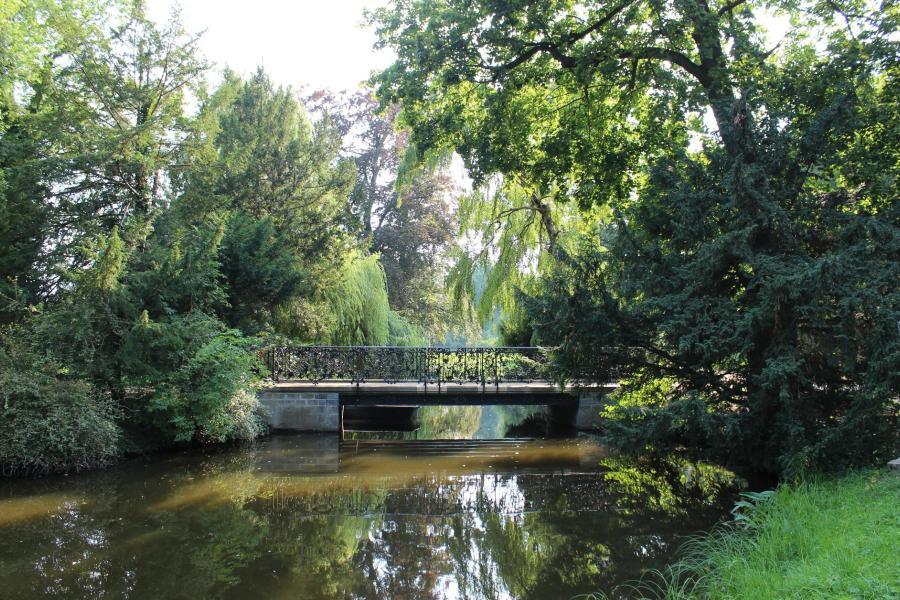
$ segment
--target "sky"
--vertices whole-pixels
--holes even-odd
[[[263,67],[276,84],[312,91],[327,89],[334,91],[355,90],[375,71],[387,67],[395,56],[391,50],[377,50],[373,48],[376,38],[374,30],[364,25],[364,10],[378,8],[391,0],[146,0],[150,17],[161,23],[165,22],[174,8],[180,8],[182,22],[189,33],[204,33],[200,39],[200,47],[206,58],[215,64],[214,73],[219,74],[226,65],[243,76],[252,75],[259,65]],[[784,36],[789,27],[786,17],[768,14],[763,11],[762,20],[769,30],[768,38],[773,45]],[[454,178],[467,185],[468,181],[464,175],[456,173],[462,169],[460,161],[454,160]],[[715,122],[708,110],[705,119],[709,130],[715,130]],[[700,149],[700,137],[695,137],[690,144],[694,149]]]
[[[205,31],[200,40],[200,47],[207,59],[215,63],[217,74],[227,65],[242,75],[250,75],[261,65],[277,84],[310,89],[353,90],[374,71],[390,65],[393,54],[388,50],[373,50],[375,33],[363,25],[363,11],[383,5],[386,0],[182,0],[147,0],[148,13],[157,22],[165,22],[173,7],[180,6],[183,24],[188,32],[197,33]]]

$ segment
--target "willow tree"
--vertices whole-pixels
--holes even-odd
[[[338,284],[326,290],[325,294],[334,319],[330,329],[329,343],[348,345],[383,345],[388,341],[389,329],[389,306],[386,288],[384,270],[376,254],[363,257],[354,257],[343,270],[341,279]]]
[[[538,339],[560,347],[559,364],[564,375],[599,380],[607,378],[612,363],[631,372],[630,388],[644,391],[656,408],[623,422],[620,441],[714,447],[760,467],[786,472],[869,461],[898,443],[889,415],[896,414],[900,381],[900,295],[897,159],[898,8],[855,1],[800,2],[624,0],[616,3],[558,1],[538,3],[448,0],[441,2],[403,2],[373,14],[382,44],[396,49],[398,61],[376,77],[383,100],[402,103],[413,141],[422,152],[455,149],[479,182],[497,174],[554,203],[570,203],[597,215],[596,230],[558,253],[557,267],[527,304]],[[765,14],[784,14],[794,27],[780,42],[765,35]],[[598,348],[612,345],[632,348],[598,361]]]
[[[381,109],[371,90],[363,90],[353,94],[335,95],[319,91],[308,100],[317,113],[334,121],[344,136],[343,154],[352,160],[356,167],[356,181],[346,204],[347,227],[364,249],[379,256],[384,269],[391,308],[404,318],[435,337],[442,337],[450,329],[463,324],[449,318],[449,302],[442,285],[447,271],[447,256],[453,245],[458,227],[452,199],[455,190],[444,161],[422,166],[414,163],[403,124],[397,119],[400,107],[392,106]]]

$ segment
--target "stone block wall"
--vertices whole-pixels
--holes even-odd
[[[266,420],[271,428],[277,430],[331,432],[340,430],[340,402],[338,393],[310,392],[295,392],[269,389],[259,391],[258,398],[268,414]]]
[[[589,393],[582,393],[579,397],[579,404],[575,419],[575,427],[580,430],[596,430],[600,428],[600,414],[607,402],[605,393],[597,392],[591,392]]]

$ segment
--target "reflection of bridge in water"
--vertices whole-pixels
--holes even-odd
[[[276,429],[336,431],[341,429],[345,407],[377,407],[411,412],[425,405],[547,405],[558,419],[571,421],[578,428],[592,428],[603,398],[613,385],[562,386],[553,382],[548,375],[548,360],[544,349],[533,347],[477,347],[473,348],[304,346],[271,348],[265,352],[266,363],[272,376],[272,384],[260,393],[260,398],[270,415],[270,424]]]
[[[534,497],[526,504],[516,484],[525,480],[534,491],[546,485],[558,486],[560,477],[584,479],[584,484],[595,488],[598,482],[597,465],[603,450],[588,440],[537,440],[527,439],[391,441],[381,440],[341,440],[335,434],[274,435],[257,453],[256,472],[263,477],[265,492],[258,495],[266,511],[289,511],[291,516],[391,514],[445,516],[475,511],[518,513],[543,508],[540,498]],[[609,508],[605,500],[597,508]],[[596,499],[602,494],[585,494]]]

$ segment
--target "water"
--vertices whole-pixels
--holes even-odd
[[[669,561],[683,536],[710,528],[731,507],[738,483],[732,473],[718,467],[671,458],[658,461],[626,459],[609,455],[591,438],[550,439],[440,439],[464,435],[475,438],[510,432],[510,423],[524,416],[517,413],[500,415],[468,409],[431,410],[429,439],[338,439],[337,435],[275,436],[252,447],[205,453],[195,452],[130,461],[104,472],[36,480],[0,481],[0,598],[209,598],[376,599],[469,598],[565,599],[580,593],[609,590]]]

